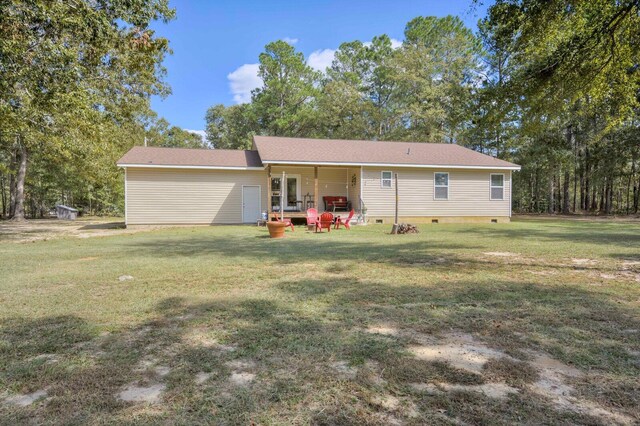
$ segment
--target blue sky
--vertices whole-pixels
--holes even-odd
[[[475,30],[478,19],[484,15],[485,9],[482,5],[472,7],[471,0],[426,1],[408,0],[381,1],[375,0],[300,0],[296,1],[268,0],[175,0],[170,3],[177,11],[177,19],[167,24],[154,24],[157,35],[168,38],[173,52],[165,61],[168,74],[166,79],[174,92],[165,99],[155,98],[151,102],[154,110],[172,124],[191,130],[202,130],[205,126],[204,116],[208,107],[219,103],[230,105],[247,100],[250,89],[261,83],[255,75],[259,55],[270,40],[287,39],[305,55],[310,65],[320,69],[329,64],[334,50],[343,42],[355,40],[368,41],[377,35],[386,34],[401,43],[405,24],[415,16],[434,16],[457,15],[470,27]]]

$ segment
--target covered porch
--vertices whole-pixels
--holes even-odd
[[[360,197],[361,177],[361,167],[355,167],[313,166],[283,165],[274,164],[267,166],[267,212],[270,220],[274,219],[276,214],[280,215],[281,209],[284,217],[291,218],[305,218],[307,209],[314,208],[321,212],[328,211],[333,212],[347,212],[353,209],[358,213],[361,209],[362,202]]]

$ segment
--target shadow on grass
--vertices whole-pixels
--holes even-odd
[[[125,229],[126,227],[125,222],[105,222],[107,223],[87,224],[77,229],[82,230],[99,230],[120,229]]]
[[[274,263],[282,265],[304,264],[317,261],[332,262],[326,268],[329,273],[331,268],[349,269],[359,264],[370,263],[390,264],[398,267],[424,269],[425,271],[445,271],[454,272],[463,268],[466,273],[482,272],[502,270],[525,270],[539,268],[547,270],[569,271],[578,270],[600,270],[598,265],[577,265],[569,263],[558,263],[535,257],[524,257],[504,258],[480,254],[478,250],[488,250],[487,247],[438,241],[427,239],[416,239],[411,236],[390,237],[389,239],[372,241],[366,238],[345,238],[346,234],[333,238],[307,238],[271,239],[265,235],[229,236],[213,234],[208,237],[187,235],[168,238],[136,239],[121,245],[123,251],[130,250],[132,254],[149,256],[154,258],[209,257],[216,259],[222,258],[243,263]],[[485,232],[480,230],[463,232]]]
[[[1,423],[30,423],[139,422],[240,424],[300,421],[323,424],[384,423],[390,419],[384,408],[371,402],[372,395],[392,395],[413,400],[418,409],[416,421],[427,422],[445,414],[440,420],[469,422],[479,418],[488,423],[514,423],[526,418],[531,423],[597,423],[597,419],[559,410],[545,401],[533,399],[524,391],[505,400],[494,400],[480,395],[455,393],[433,397],[412,393],[409,382],[471,380],[445,365],[413,366],[409,372],[397,368],[411,358],[406,347],[416,343],[412,335],[443,335],[452,330],[475,334],[489,345],[518,356],[531,349],[543,350],[568,363],[632,380],[640,373],[640,367],[628,351],[640,349],[625,330],[640,329],[640,321],[633,311],[577,288],[543,287],[527,283],[500,282],[486,289],[465,281],[449,282],[446,286],[427,287],[356,282],[337,275],[334,279],[280,282],[277,299],[248,298],[191,304],[177,297],[160,300],[150,319],[130,328],[101,336],[96,326],[74,316],[33,319],[14,318],[0,324],[0,385],[14,393],[48,389],[48,400],[23,408],[0,403]],[[118,392],[131,383],[142,386],[154,383],[166,383],[163,401],[152,409],[118,400]],[[366,326],[385,322],[409,333],[390,336],[367,333]],[[369,361],[376,361],[388,382],[373,382],[362,372]],[[233,385],[229,376],[238,370],[256,375],[250,386]],[[211,375],[206,383],[197,385],[194,377],[202,371]],[[170,373],[163,377],[154,372],[156,366],[168,366]],[[633,396],[624,394],[619,401],[634,401]],[[636,408],[622,404],[623,409],[631,413]],[[244,363],[244,367],[233,366],[232,361]],[[408,422],[400,411],[393,414]],[[303,304],[316,307],[305,311]]]
[[[536,239],[542,241],[552,241],[572,243],[604,244],[623,247],[632,247],[637,246],[640,250],[640,223],[610,222],[606,223],[598,222],[596,227],[593,222],[578,222],[550,223],[541,220],[538,227],[529,227],[525,229],[513,227],[470,227],[456,232],[467,234],[473,234],[481,236],[495,236],[510,239]]]
[[[310,239],[271,239],[264,235],[230,238],[213,234],[207,237],[190,236],[148,240],[144,241],[136,240],[122,247],[137,252],[145,250],[159,257],[183,257],[215,255],[230,258],[239,257],[260,260],[271,260],[287,263],[300,262],[318,259],[325,260],[335,260],[379,261],[385,262],[402,258],[407,262],[418,260],[426,254],[432,255],[445,250],[473,250],[476,246],[418,240],[404,242],[398,239],[374,242],[368,240],[348,239],[343,238],[325,239],[316,238]]]

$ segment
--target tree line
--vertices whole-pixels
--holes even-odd
[[[309,137],[457,143],[522,165],[522,171],[514,174],[513,208],[519,212],[638,214],[640,191],[640,133],[639,129],[640,65],[640,25],[638,1],[591,1],[503,0],[494,2],[474,33],[458,17],[416,17],[406,25],[402,46],[394,49],[388,35],[377,36],[369,44],[360,41],[344,42],[337,50],[332,65],[320,73],[306,64],[304,56],[282,40],[270,43],[259,57],[259,75],[264,85],[252,92],[251,103],[230,106],[214,105],[206,113],[208,140],[218,148],[248,149],[254,134]]]
[[[149,24],[174,19],[175,13],[165,0],[137,2],[122,0],[35,2],[25,0],[0,0],[0,198],[2,218],[42,217],[55,203],[66,203],[95,214],[121,214],[123,207],[123,179],[114,162],[134,144],[179,147],[250,148],[253,134],[307,137],[457,143],[522,165],[522,171],[514,174],[513,200],[515,211],[561,213],[581,212],[611,214],[638,213],[640,192],[640,132],[639,128],[640,68],[640,35],[639,0],[496,0],[473,30],[456,17],[417,17],[406,24],[402,45],[396,48],[386,34],[375,37],[369,42],[351,41],[340,44],[330,67],[320,72],[309,67],[302,53],[282,40],[269,43],[258,57],[262,86],[252,92],[251,102],[232,106],[214,105],[206,111],[207,142],[157,116],[150,108],[150,95],[169,95],[162,61],[170,51],[168,40],[156,36]]]
[[[2,218],[42,217],[58,202],[78,207],[89,213],[121,214],[123,207],[123,175],[114,162],[135,143],[140,144],[146,139],[149,145],[172,146],[203,146],[201,139],[158,118],[150,108],[150,95],[166,95],[171,91],[163,81],[165,70],[162,66],[163,59],[170,51],[167,40],[156,36],[149,26],[152,21],[170,21],[176,12],[168,6],[167,0],[130,1],[126,0],[78,0],[56,1],[0,0],[0,213]]]

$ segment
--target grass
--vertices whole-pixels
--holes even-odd
[[[593,405],[636,422],[640,393],[640,259],[640,224],[631,222],[524,220],[502,225],[423,225],[419,235],[389,236],[389,226],[368,226],[317,235],[298,228],[283,240],[270,240],[264,228],[234,226],[168,229],[93,238],[64,237],[26,243],[0,239],[0,423],[121,423],[314,424],[534,423],[595,424],[615,421],[587,408]],[[468,336],[480,347],[501,354],[474,372],[447,361],[417,358],[411,348],[445,343],[454,335]],[[557,398],[536,391],[532,386],[543,374],[533,360],[542,353],[581,374],[564,377],[575,406],[562,405]],[[117,396],[126,387],[144,387],[159,383],[166,385],[157,403],[124,402]],[[502,398],[493,398],[473,388],[488,383],[505,383],[517,390]],[[1,399],[46,389],[47,397],[23,407]],[[469,386],[448,391],[423,391],[415,383]],[[119,281],[121,275],[131,275],[133,280]]]

